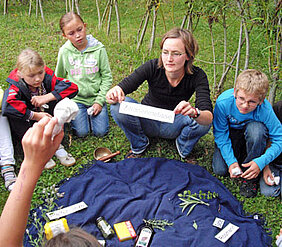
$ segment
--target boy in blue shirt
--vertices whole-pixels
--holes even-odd
[[[282,145],[282,126],[275,114],[270,103],[265,99],[268,89],[268,80],[265,74],[253,69],[249,69],[241,73],[238,77],[234,89],[230,89],[221,94],[217,99],[214,111],[213,130],[216,144],[212,164],[214,173],[223,176],[229,174],[231,178],[242,178],[242,182],[240,185],[240,194],[247,197],[252,197],[256,196],[260,172],[281,153]],[[271,142],[270,147],[266,149],[266,145],[268,138]]]

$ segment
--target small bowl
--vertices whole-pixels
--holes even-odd
[[[95,159],[98,160],[101,158],[110,154],[112,154],[112,153],[108,148],[104,147],[99,147],[94,150],[94,154],[93,154]],[[103,162],[107,162],[110,161],[110,158],[106,160]]]

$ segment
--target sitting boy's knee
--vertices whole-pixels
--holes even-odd
[[[246,137],[247,140],[249,141],[256,142],[260,142],[265,139],[266,140],[268,136],[267,133],[268,132],[264,124],[260,122],[252,122],[247,125],[245,133]]]

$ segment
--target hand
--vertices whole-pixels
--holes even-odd
[[[271,180],[274,180],[274,178],[271,171],[269,167],[269,165],[266,165],[264,169],[263,170],[263,177],[264,181],[267,185],[272,186],[274,185],[274,183],[270,183],[268,180],[268,178],[269,176]]]
[[[97,115],[101,112],[102,108],[102,106],[100,104],[96,103],[94,103],[92,107],[93,107],[93,114],[92,115],[96,116]]]
[[[63,130],[57,135],[52,139],[52,133],[54,128],[58,121],[56,118],[51,118],[45,117],[38,122],[34,124],[33,127],[29,128],[23,137],[22,142],[24,153],[24,160],[22,165],[22,169],[27,168],[32,171],[33,174],[39,176],[44,168],[45,164],[49,161],[54,154],[62,140],[64,134]]]
[[[253,161],[251,161],[245,164],[242,164],[243,167],[249,167],[241,176],[241,177],[249,180],[250,179],[256,178],[259,174],[260,173],[260,169],[257,164]]]
[[[47,117],[51,119],[52,117],[49,113],[43,112],[34,112],[34,114],[32,120],[36,121],[40,121],[42,118]]]
[[[35,107],[39,107],[53,100],[56,100],[55,96],[51,93],[47,93],[49,94],[38,96],[33,96],[31,100],[31,102]]]
[[[193,107],[192,107],[190,103],[186,101],[182,101],[175,107],[174,112],[176,114],[181,114],[185,116],[194,117],[194,116],[198,114],[197,113],[196,109]]]
[[[237,178],[241,176],[239,175],[233,175],[232,170],[237,167],[239,168],[241,172],[242,172],[242,171],[238,163],[236,162],[234,163],[229,166],[229,170],[230,178]]]
[[[116,104],[117,102],[120,103],[125,100],[125,95],[123,91],[119,86],[116,86],[112,88],[107,92],[106,97],[108,103],[111,104]]]

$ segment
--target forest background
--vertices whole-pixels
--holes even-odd
[[[47,66],[55,70],[57,55],[59,49],[65,41],[62,36],[59,27],[59,18],[68,10],[73,9],[80,14],[87,24],[88,33],[90,33],[104,44],[107,50],[113,77],[114,86],[140,65],[150,59],[159,57],[160,53],[159,43],[163,34],[173,27],[182,27],[190,29],[198,41],[200,49],[195,64],[203,69],[208,74],[213,103],[220,92],[233,87],[237,74],[247,68],[256,68],[267,74],[270,81],[270,91],[268,97],[271,103],[282,99],[280,66],[281,58],[281,1],[271,0],[215,0],[211,1],[175,0],[75,0],[8,0],[0,0],[0,86],[5,90],[8,86],[6,79],[10,72],[15,66],[17,57],[21,50],[28,47],[37,50],[42,56]],[[44,171],[38,183],[32,202],[32,208],[47,201],[51,209],[54,205],[53,200],[56,195],[45,193],[52,190],[52,185],[57,183],[63,179],[74,175],[86,164],[92,162],[94,149],[101,146],[107,147],[113,152],[119,150],[122,154],[115,157],[112,161],[121,161],[130,148],[129,143],[124,134],[111,117],[110,122],[110,132],[106,137],[100,138],[89,136],[78,140],[67,131],[65,140],[66,148],[73,154],[77,161],[75,166],[68,168],[58,165],[54,169]],[[266,226],[273,237],[278,233],[281,226],[282,205],[279,198],[267,198],[259,193],[257,197],[249,199],[239,196],[239,186],[228,178],[218,177],[223,184],[241,201],[246,212],[253,214],[261,214],[266,220]],[[211,130],[195,147],[190,157],[196,160],[199,165],[204,167],[212,174],[211,164],[214,141]],[[185,161],[179,157],[173,141],[154,138],[144,157],[163,157]],[[143,83],[141,87],[130,96],[140,101],[147,91],[147,84]],[[0,185],[1,196],[0,201],[0,212],[2,210],[8,195],[2,179]],[[23,156],[20,148],[16,147],[17,170],[19,170]]]

